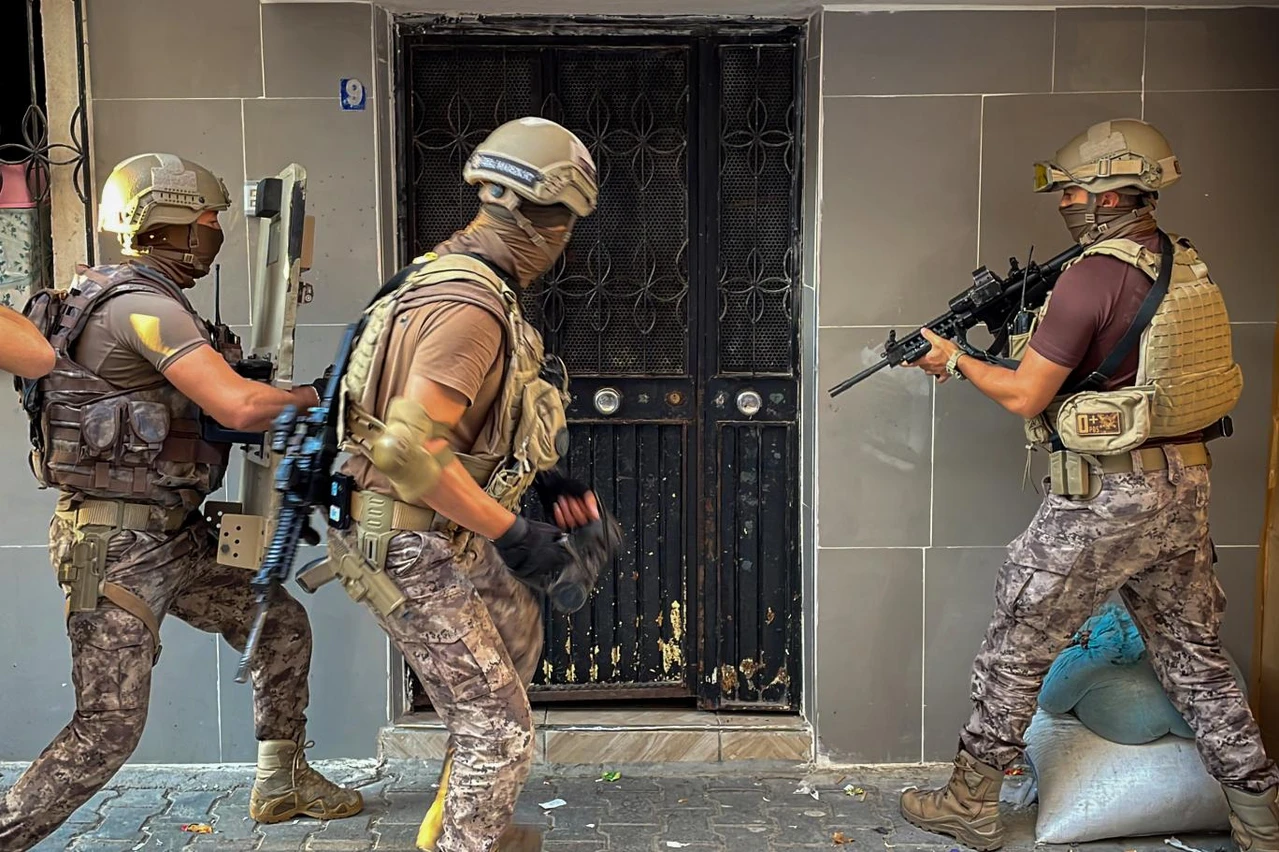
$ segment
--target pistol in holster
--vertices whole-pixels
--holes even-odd
[[[69,558],[58,565],[57,580],[67,594],[67,614],[95,611],[102,593],[106,574],[107,551],[111,540],[119,531],[118,527],[92,525],[74,528],[74,540]]]
[[[406,599],[401,591],[384,571],[390,539],[399,532],[391,528],[393,500],[370,494],[371,499],[364,517],[355,526],[356,544],[360,552],[352,552],[340,535],[329,535],[327,556],[309,563],[296,575],[296,582],[309,594],[334,579],[338,579],[349,596],[356,602],[366,602],[381,615],[388,618],[402,607]],[[377,497],[386,501],[385,507]]]

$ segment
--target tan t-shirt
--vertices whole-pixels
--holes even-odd
[[[483,308],[465,303],[440,301],[401,314],[392,331],[376,398],[376,416],[383,417],[390,400],[403,395],[411,376],[432,380],[455,390],[466,398],[469,405],[449,438],[452,448],[459,452],[471,452],[501,389],[505,362],[503,353],[504,329],[495,316]],[[343,471],[353,476],[359,488],[391,494],[389,483],[363,456],[353,456],[343,467]]]
[[[132,293],[111,298],[90,316],[71,356],[91,372],[121,388],[136,388],[156,382],[164,370],[175,361],[207,342],[195,318],[180,301],[169,296],[150,293]]]

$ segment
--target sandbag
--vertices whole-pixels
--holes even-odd
[[[1133,745],[1151,742],[1169,734],[1188,739],[1193,739],[1193,731],[1170,701],[1151,664],[1139,631],[1125,607],[1115,602],[1108,602],[1080,628],[1071,644],[1057,657],[1045,678],[1039,697],[1039,706],[1044,710],[1056,714],[1072,713],[1091,731],[1112,742]],[[1243,675],[1230,660],[1236,680],[1244,689]]]
[[[1205,770],[1192,741],[1169,734],[1153,742],[1129,746],[1108,741],[1089,730],[1074,716],[1050,714],[1041,709],[1036,713],[1026,734],[1027,756],[1034,770],[1039,805],[1036,827],[1036,843],[1069,844],[1121,837],[1197,832],[1228,831],[1228,807],[1221,786]]]

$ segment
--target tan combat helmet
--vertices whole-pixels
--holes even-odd
[[[136,255],[140,253],[133,245],[135,236],[165,225],[191,225],[206,211],[222,211],[230,208],[231,198],[223,181],[207,169],[193,162],[171,154],[147,153],[131,157],[118,164],[108,177],[103,189],[99,211],[98,230],[117,234],[125,254]]]
[[[1181,176],[1180,164],[1164,135],[1150,124],[1134,119],[1118,119],[1095,124],[1063,146],[1056,154],[1053,161],[1035,163],[1034,188],[1035,192],[1051,192],[1070,186],[1079,186],[1094,195],[1113,190],[1131,189],[1146,193],[1154,193],[1176,182]]]
[[[538,205],[563,204],[578,218],[589,216],[596,208],[598,192],[596,168],[589,151],[575,135],[554,121],[536,117],[525,117],[505,123],[493,131],[475,150],[464,167],[463,177],[468,184],[481,184],[481,199],[487,203],[496,203],[514,211],[519,202],[503,190],[508,189],[529,202]]]

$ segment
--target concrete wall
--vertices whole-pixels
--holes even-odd
[[[1263,510],[1271,362],[1279,283],[1269,253],[1279,222],[1273,202],[1279,178],[1262,166],[1279,142],[1279,65],[1272,60],[1279,22],[1278,9],[1054,9],[1006,11],[826,12],[822,25],[822,136],[818,386],[827,388],[873,360],[889,326],[916,326],[938,314],[982,262],[1003,274],[1009,256],[1048,258],[1070,242],[1052,199],[1030,192],[1031,166],[1092,122],[1120,116],[1144,117],[1165,131],[1183,162],[1184,178],[1165,193],[1158,214],[1163,226],[1193,238],[1226,294],[1234,325],[1234,349],[1247,377],[1233,439],[1214,446],[1212,523],[1227,595],[1226,645],[1247,672],[1251,661],[1255,570]],[[1032,490],[1020,491],[1025,456],[1020,422],[962,382],[936,388],[920,371],[893,369],[832,401],[821,393],[817,458],[818,529],[816,719],[820,753],[837,760],[894,761],[950,758],[968,709],[968,671],[993,605],[991,591],[1006,543],[1023,529],[1039,500]]]
[[[341,328],[355,316],[382,279],[383,249],[394,236],[393,226],[384,233],[378,212],[388,185],[379,180],[379,166],[388,168],[389,111],[377,108],[388,99],[386,17],[367,3],[259,6],[256,0],[96,0],[87,4],[95,196],[114,163],[132,154],[152,150],[174,151],[201,162],[223,177],[234,197],[233,211],[222,216],[227,238],[221,256],[223,318],[240,325],[249,322],[248,264],[256,247],[243,217],[242,184],[298,162],[308,169],[311,211],[317,218],[314,270],[302,276],[316,287],[314,302],[299,307],[295,377],[302,382],[318,376],[333,358]],[[55,494],[36,491],[22,455],[27,427],[10,394],[3,405],[1,428],[14,439],[0,459],[0,480],[10,484],[0,495],[0,544],[6,557],[6,611],[23,615],[0,618],[0,645],[11,650],[0,674],[0,759],[32,759],[68,720],[75,706],[60,598],[43,544]],[[155,675],[150,720],[135,759],[140,762],[250,761],[255,755],[250,688],[232,680],[238,657],[222,640],[169,618],[162,627],[164,654]],[[316,757],[361,757],[373,754],[377,728],[388,719],[389,645],[373,620],[334,585],[310,597],[298,591],[311,615],[315,637],[309,730]],[[339,79],[360,78],[369,94],[365,111],[343,111],[339,104]],[[197,286],[194,301],[211,317],[212,277]],[[100,258],[118,259],[113,242],[99,241]],[[232,500],[237,488],[234,471],[227,486]]]

